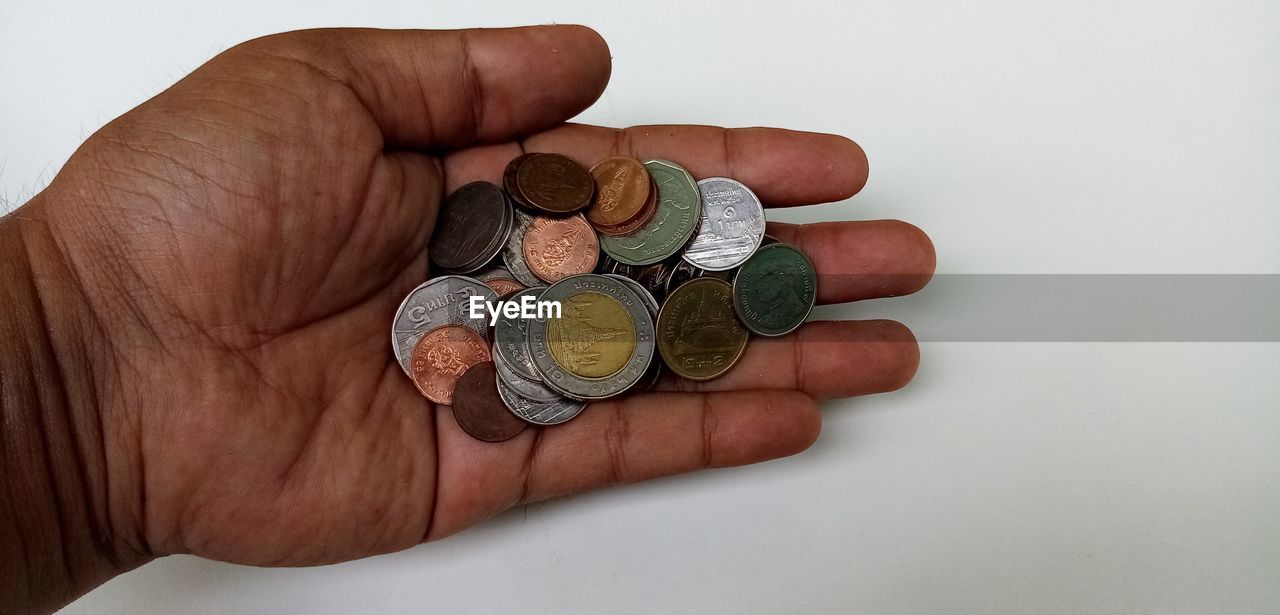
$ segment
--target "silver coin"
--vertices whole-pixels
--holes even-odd
[[[445,325],[464,325],[475,330],[488,339],[487,321],[483,318],[473,320],[469,316],[469,296],[479,295],[487,302],[496,301],[497,294],[482,282],[465,276],[447,275],[432,279],[416,288],[408,294],[398,309],[393,322],[391,336],[394,355],[405,372],[409,375],[409,364],[414,346],[425,333],[434,328]]]
[[[683,258],[692,264],[710,271],[723,271],[739,266],[759,247],[763,239],[765,227],[764,209],[760,201],[750,189],[736,180],[721,177],[705,178],[697,182],[702,198],[702,219],[697,233],[684,251]]]
[[[510,366],[496,351],[493,355],[495,367],[500,379],[524,397],[537,401],[553,401],[563,396],[556,391],[548,388],[540,381],[526,379],[515,373]]]
[[[641,297],[628,286],[617,279],[598,274],[584,274],[569,277],[549,287],[539,299],[543,301],[558,301],[562,306],[562,319],[575,319],[568,299],[581,293],[592,292],[605,295],[619,303],[629,316],[635,331],[635,344],[621,368],[611,375],[597,378],[586,378],[570,372],[558,363],[551,353],[548,336],[549,317],[533,318],[528,325],[529,348],[535,366],[549,388],[574,398],[588,400],[604,399],[624,392],[644,376],[655,355],[654,321]],[[572,330],[585,333],[581,339],[565,340],[565,343],[589,348],[595,344],[607,342],[613,332],[599,330],[592,327],[580,327]]]
[[[616,274],[602,274],[608,277],[613,278],[618,280],[625,284],[640,297],[652,318],[656,320],[660,310],[660,305],[656,299],[650,291],[638,282],[624,276]]]
[[[526,398],[522,396],[499,377],[497,383],[500,398],[509,410],[518,417],[534,425],[549,426],[564,423],[580,414],[587,404],[583,401],[569,399],[561,397],[550,401],[538,401]]]
[[[527,286],[540,286],[545,283],[531,272],[523,256],[523,243],[524,237],[534,218],[516,207],[513,211],[513,223],[502,251],[502,259],[515,279]]]
[[[495,354],[501,355],[510,369],[526,380],[541,381],[541,377],[534,366],[528,350],[527,335],[529,320],[519,317],[509,318],[500,313],[494,326]],[[509,301],[519,302],[522,297],[528,296],[536,300],[547,289],[544,285],[522,290],[509,297]]]

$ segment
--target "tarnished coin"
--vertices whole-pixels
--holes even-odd
[[[441,268],[460,273],[467,273],[478,270],[500,251],[511,223],[511,208],[501,188],[489,182],[477,181],[465,185],[450,193],[442,203],[428,249],[430,260]]]
[[[624,236],[633,234],[648,224],[658,212],[659,191],[654,181],[650,178],[651,186],[649,196],[639,214],[629,221],[617,226],[603,226],[597,225],[597,229],[602,234],[608,236]]]
[[[452,403],[455,385],[460,377],[474,365],[491,360],[488,345],[482,337],[470,328],[456,325],[447,325],[433,329],[421,338],[413,350],[410,367],[410,374],[419,391],[431,401],[446,405]]]
[[[532,424],[546,426],[561,424],[577,416],[586,406],[586,402],[561,397],[548,401],[539,401],[525,398],[499,378],[497,382],[497,387],[501,398],[508,410],[516,416]]]
[[[728,283],[715,278],[703,277],[689,281],[674,290],[663,305],[657,322],[658,348],[665,363],[675,373],[689,380],[710,380],[723,374],[735,365],[744,353],[748,339],[748,332],[736,318],[732,303],[732,290]]]
[[[469,296],[478,294],[486,303],[495,301],[498,297],[497,293],[480,281],[464,276],[448,275],[435,278],[419,286],[409,293],[400,306],[393,321],[391,334],[393,353],[406,374],[410,374],[410,362],[414,347],[427,331],[443,325],[465,325],[487,339],[488,327],[484,318],[472,320],[469,316]]]
[[[571,158],[559,154],[537,153],[524,158],[517,167],[515,177],[516,188],[521,197],[531,206],[545,213],[563,215],[583,209],[591,203],[596,185],[589,172]]]
[[[473,438],[487,442],[501,442],[516,436],[527,427],[527,423],[511,412],[499,394],[495,369],[493,362],[481,362],[467,370],[457,382],[453,406],[453,415],[460,427]]]
[[[766,336],[779,336],[793,331],[803,323],[813,308],[817,295],[817,275],[812,263],[805,254],[795,247],[782,243],[773,243],[757,250],[739,269],[733,283],[733,302],[735,311],[742,323],[753,332]]]
[[[523,240],[528,228],[533,222],[534,217],[516,208],[513,212],[513,223],[502,251],[502,259],[514,278],[526,286],[540,286],[543,282],[533,274],[529,269],[523,255]]]
[[[554,401],[562,397],[559,393],[547,387],[540,379],[536,381],[524,378],[514,372],[500,354],[495,353],[493,357],[494,363],[499,378],[523,397],[536,401]]]
[[[687,244],[697,229],[701,216],[701,196],[693,177],[684,169],[673,162],[654,160],[644,164],[658,187],[659,199],[656,214],[648,223],[630,235],[618,237],[604,235],[601,239],[601,248],[618,262],[633,265],[646,265],[658,262],[676,253]]]
[[[620,156],[603,159],[592,167],[590,172],[596,184],[596,197],[586,214],[587,220],[602,231],[625,224],[642,215],[644,207],[650,196],[651,180],[647,171],[641,162],[633,158]]]
[[[701,222],[697,233],[684,251],[683,259],[703,269],[714,271],[728,270],[741,265],[760,245],[764,235],[765,219],[763,206],[754,193],[742,183],[729,178],[716,177],[699,180],[697,184],[702,200]]]
[[[539,299],[546,301],[558,301],[562,306],[560,318],[546,317],[533,319],[529,324],[529,347],[536,369],[550,388],[573,398],[591,400],[617,395],[634,385],[645,373],[654,356],[653,322],[642,299],[625,284],[615,279],[600,275],[589,274],[570,277],[549,287]]]
[[[501,357],[508,367],[525,379],[541,381],[541,377],[534,366],[528,350],[527,335],[529,320],[518,317],[510,318],[500,313],[494,327],[494,338],[496,354]],[[512,296],[508,300],[520,303],[526,295],[536,301],[546,289],[543,285],[522,290]]]
[[[572,275],[588,273],[594,270],[599,256],[599,243],[596,233],[581,214],[562,218],[536,216],[525,234],[523,246],[523,255],[526,264],[537,277],[548,282],[555,282]]]
[[[505,168],[503,176],[503,187],[510,196],[516,203],[525,207],[532,207],[525,199],[519,190],[519,186],[517,180],[518,171],[522,164],[535,154],[527,153],[519,156],[511,160]]]
[[[524,289],[526,286],[518,281],[509,270],[501,267],[495,267],[477,275],[476,278],[483,282],[496,292],[501,298]]]

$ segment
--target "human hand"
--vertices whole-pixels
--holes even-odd
[[[860,148],[842,137],[768,129],[727,130],[700,126],[645,126],[622,130],[562,123],[599,97],[610,74],[609,50],[596,33],[577,26],[554,26],[506,30],[434,31],[317,30],[266,37],[235,47],[90,137],[47,190],[5,222],[19,228],[49,321],[63,372],[87,377],[64,383],[77,417],[92,416],[95,429],[74,430],[87,497],[115,559],[128,562],[177,552],[254,565],[318,565],[386,552],[447,536],[521,502],[704,468],[751,463],[799,452],[814,441],[821,425],[816,400],[899,389],[915,374],[919,352],[910,331],[893,321],[811,322],[785,338],[753,340],[740,364],[724,377],[707,383],[668,380],[655,391],[594,404],[572,423],[489,445],[462,433],[448,409],[423,400],[392,355],[387,332],[403,295],[429,277],[425,250],[443,193],[475,179],[499,180],[505,164],[523,151],[559,151],[587,164],[613,154],[677,160],[697,177],[723,175],[742,180],[772,207],[844,200],[864,186],[868,166]],[[820,274],[819,302],[830,303],[912,293],[927,283],[935,260],[927,237],[905,222],[876,221],[770,226],[769,233],[808,252]]]

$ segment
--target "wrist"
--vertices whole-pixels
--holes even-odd
[[[83,293],[51,227],[44,218],[48,190],[0,222],[0,346],[0,508],[0,566],[13,573],[0,576],[0,603],[15,606],[18,612],[51,611],[118,573],[134,568],[148,559],[142,532],[140,464],[133,430],[122,406],[111,402],[120,389],[106,378],[116,370],[104,325],[86,308]]]

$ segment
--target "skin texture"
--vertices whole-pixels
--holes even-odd
[[[594,31],[573,25],[502,30],[438,31],[321,30],[289,33],[250,41],[221,54],[166,91],[99,130],[79,149],[48,189],[0,223],[0,280],[11,293],[0,306],[13,316],[0,327],[0,399],[4,410],[0,538],[5,575],[0,601],[23,613],[52,610],[114,575],[161,555],[185,552],[237,563],[276,566],[324,564],[393,551],[452,534],[519,503],[703,468],[747,464],[800,452],[816,440],[821,422],[816,400],[894,390],[911,380],[919,353],[909,330],[891,321],[815,322],[782,339],[755,339],[739,367],[711,383],[665,381],[660,391],[594,404],[576,420],[553,429],[530,429],[501,445],[474,441],[460,430],[447,407],[434,407],[419,395],[394,361],[388,342],[388,324],[404,294],[430,276],[424,256],[439,202],[447,191],[479,178],[498,182],[506,162],[522,152],[558,151],[589,165],[609,155],[678,159],[696,176],[727,175],[747,183],[772,207],[845,200],[863,188],[868,162],[857,144],[838,136],[758,128],[729,130],[700,126],[643,126],[623,130],[563,123],[598,98],[611,73],[608,47]],[[820,302],[830,303],[914,293],[934,270],[934,250],[924,233],[900,221],[770,226],[770,233],[810,253],[822,277]]]

